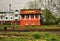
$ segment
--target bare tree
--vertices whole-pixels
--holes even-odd
[[[32,1],[27,2],[27,4],[26,4],[29,10],[30,9],[39,9],[39,4],[38,0],[36,0]]]
[[[51,11],[53,15],[57,18],[59,18],[60,14],[60,0],[36,0],[32,1],[27,2],[27,4],[26,4],[29,9],[41,9],[39,8],[44,9],[46,8]]]

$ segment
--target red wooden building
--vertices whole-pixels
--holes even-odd
[[[41,20],[40,22],[41,18],[41,10],[39,9],[21,9],[20,12],[20,25],[22,26],[31,25],[40,26],[41,24]]]

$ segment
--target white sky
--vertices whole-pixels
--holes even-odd
[[[25,4],[29,1],[31,0],[0,0],[0,10],[3,9],[8,9],[9,8],[9,4],[11,4],[13,9],[20,9],[24,8]]]

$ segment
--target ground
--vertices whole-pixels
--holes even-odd
[[[0,41],[60,41],[60,32],[55,33],[57,32],[40,32],[36,31],[32,32],[11,32],[13,31],[9,32],[3,31],[1,32],[0,30]],[[48,25],[50,26],[44,25],[46,26],[29,26],[23,27],[27,29],[28,28],[44,28],[42,29],[50,28],[48,29],[60,28],[60,26],[58,25]],[[18,28],[20,27],[15,25],[16,28]],[[0,29],[2,28],[1,26]],[[8,28],[9,28],[9,27],[8,26]],[[38,39],[38,37],[39,37],[39,38]]]
[[[55,33],[49,33],[49,32],[0,32],[0,41],[54,41],[55,39],[56,41],[60,41],[60,35],[59,34],[55,34]],[[37,37],[36,35],[39,34],[40,38],[36,38]],[[1,34],[10,34],[10,35],[1,35]],[[35,36],[32,36],[35,35]],[[14,34],[14,35],[13,34]],[[36,37],[35,37],[36,36]]]

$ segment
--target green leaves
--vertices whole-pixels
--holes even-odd
[[[40,32],[39,34],[38,32],[34,34],[33,37],[34,38],[36,39],[40,39],[41,37],[40,36]]]
[[[43,24],[52,25],[50,24],[55,24],[55,22],[56,18],[52,15],[51,11],[46,8],[47,9],[42,10],[43,15],[45,16],[44,19],[42,19],[43,23]],[[45,18],[46,20],[45,22],[44,20]]]

